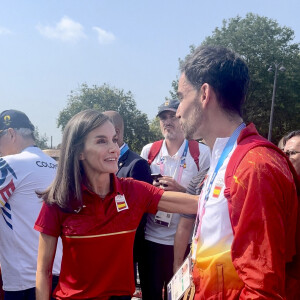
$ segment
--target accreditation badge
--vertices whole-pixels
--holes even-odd
[[[168,300],[179,300],[183,296],[185,292],[191,285],[191,275],[190,277],[192,265],[191,264],[191,254],[189,254],[181,266],[176,272],[168,284],[167,287],[168,296]]]
[[[172,215],[174,214],[161,211],[158,211],[155,216],[154,222],[159,225],[167,227],[169,227],[171,223]]]
[[[115,195],[115,200],[117,211],[120,212],[124,210],[128,209],[128,206],[124,195],[117,195],[116,197]]]
[[[213,198],[217,198],[219,197],[224,186],[224,182],[221,177],[216,183],[214,186],[213,190],[212,195]]]

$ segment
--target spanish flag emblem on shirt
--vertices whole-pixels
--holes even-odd
[[[213,193],[212,197],[217,198],[218,198],[222,189],[222,186],[218,185],[215,185],[213,192]]]
[[[116,207],[118,212],[120,212],[124,210],[128,209],[128,206],[124,195],[117,195],[115,198]]]

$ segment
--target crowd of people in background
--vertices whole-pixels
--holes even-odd
[[[147,300],[167,300],[172,293],[168,284],[186,259],[192,262],[191,273],[192,280],[184,293],[186,299],[300,299],[300,131],[296,130],[285,135],[277,147],[259,135],[253,123],[245,124],[241,112],[250,80],[247,65],[241,57],[229,49],[215,46],[203,46],[196,49],[181,66],[181,74],[178,84],[178,99],[167,100],[159,106],[157,115],[163,139],[144,146],[140,155],[132,151],[124,139],[124,121],[119,112],[88,109],[73,116],[64,129],[58,162],[35,146],[33,125],[25,114],[17,110],[5,110],[0,115],[0,201],[2,216],[0,220],[0,260],[5,300],[60,299],[131,299],[139,283],[141,289],[140,298]]]

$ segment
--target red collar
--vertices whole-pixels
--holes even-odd
[[[256,136],[259,135],[256,129],[254,124],[252,123],[251,123],[245,127],[241,132],[237,140],[238,145],[243,139],[244,139],[249,136],[254,135]]]

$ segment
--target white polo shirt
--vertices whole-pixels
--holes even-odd
[[[180,217],[180,214],[172,214],[171,222],[169,227],[163,226],[155,223],[155,215],[151,214],[148,214],[145,232],[145,239],[157,243],[167,245],[174,245],[174,239]],[[162,175],[170,176],[177,180],[180,167],[180,163],[186,143],[185,139],[175,155],[171,156],[169,154],[164,140],[159,153],[153,161],[150,167],[152,173],[161,173],[160,163],[162,156],[164,160],[163,173]],[[198,172],[197,166],[188,149],[186,160],[186,166],[183,170],[181,179],[179,184],[186,188],[191,180]],[[210,151],[208,147],[199,143],[199,149],[200,153],[199,160],[199,166],[200,170],[208,168],[210,164]],[[142,157],[147,160],[152,143],[147,145],[142,149],[141,156]]]
[[[35,287],[39,233],[33,229],[36,220],[42,206],[42,200],[37,197],[35,191],[43,191],[50,185],[56,175],[57,162],[36,147],[28,147],[18,154],[6,156],[0,158],[0,204],[2,217],[0,215],[0,262],[2,271],[3,289],[7,291],[19,291]],[[53,269],[53,274],[59,275],[62,250],[61,241],[59,238]]]

